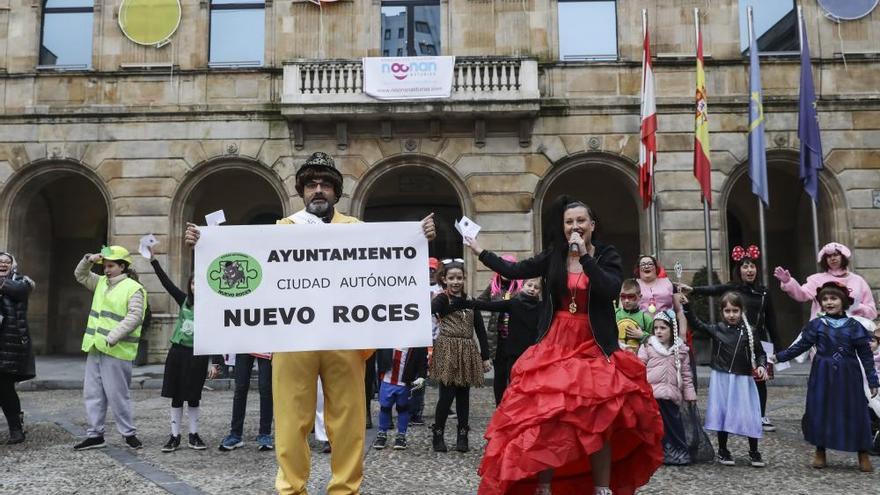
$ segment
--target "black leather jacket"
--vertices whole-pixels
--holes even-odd
[[[614,305],[614,301],[619,295],[622,279],[621,258],[613,246],[594,242],[595,256],[584,255],[579,260],[589,278],[588,314],[593,335],[606,357],[618,350],[617,329]],[[538,309],[540,315],[538,321],[538,342],[545,336],[553,319],[555,297],[547,281],[551,257],[555,254],[550,248],[533,257],[519,262],[507,262],[488,250],[484,250],[479,257],[480,261],[494,271],[510,279],[527,279],[542,276],[542,302]]]
[[[3,317],[0,326],[0,374],[11,375],[14,381],[23,381],[35,377],[35,364],[31,338],[29,332],[27,317],[28,297],[34,286],[33,282],[29,278],[14,274],[9,277],[0,279],[0,313]]]
[[[741,375],[752,375],[752,368],[750,342],[745,325],[731,326],[723,322],[709,325],[699,320],[686,303],[684,310],[690,329],[706,334],[712,339],[712,349],[711,368],[723,372]],[[766,366],[766,355],[757,335],[753,335],[753,341],[756,366]]]

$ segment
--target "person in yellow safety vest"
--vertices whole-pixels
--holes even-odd
[[[272,384],[276,426],[276,457],[279,467],[276,479],[276,490],[283,495],[306,495],[310,469],[310,452],[307,437],[315,422],[318,377],[320,377],[325,398],[325,421],[331,447],[331,475],[326,494],[331,495],[358,495],[363,477],[363,455],[365,439],[365,360],[373,354],[373,350],[331,350],[327,351],[291,352],[274,353],[272,359],[273,377]],[[295,177],[295,189],[303,199],[306,208],[277,222],[288,226],[294,224],[359,223],[359,219],[341,214],[333,207],[342,195],[343,178],[329,154],[316,151],[298,170]],[[422,220],[422,231],[429,241],[436,236],[433,213]],[[198,241],[200,233],[196,225],[188,223],[185,237],[186,243],[194,246]]]
[[[78,282],[94,293],[81,348],[87,355],[84,383],[84,399],[88,421],[87,438],[75,445],[74,450],[85,450],[105,447],[104,434],[106,413],[108,404],[113,411],[117,427],[129,448],[142,449],[142,443],[136,436],[129,390],[132,370],[132,362],[136,356],[141,329],[147,306],[147,295],[143,286],[137,282],[137,274],[132,268],[132,259],[128,250],[120,246],[104,247],[98,254],[86,254],[76,267],[74,275]],[[95,263],[103,265],[104,276],[100,276],[90,271]]]

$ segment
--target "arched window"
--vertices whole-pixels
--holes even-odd
[[[215,67],[242,66],[262,66],[264,62],[265,48],[265,0],[211,0],[209,52],[209,66]]]
[[[43,4],[41,43],[39,57],[39,66],[69,69],[89,69],[92,64],[92,47],[94,8],[94,0],[45,0]]]

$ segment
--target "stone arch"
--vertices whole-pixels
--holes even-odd
[[[552,169],[539,183],[536,189],[533,211],[535,252],[541,251],[543,233],[542,218],[544,213],[558,194],[570,194],[583,200],[593,208],[599,218],[599,234],[605,240],[614,244],[623,258],[624,267],[633,266],[639,253],[649,252],[650,240],[647,214],[641,209],[638,188],[638,169],[636,164],[625,156],[603,151],[577,153],[567,156],[555,163]],[[613,187],[608,187],[594,178],[610,180]],[[576,184],[583,184],[584,192],[575,191]],[[621,198],[620,190],[625,192]]]
[[[186,221],[204,225],[204,215],[222,208],[226,213],[227,225],[259,223],[269,223],[290,213],[290,196],[282,180],[275,171],[258,160],[241,156],[224,156],[206,160],[190,170],[178,185],[172,196],[169,243],[169,263],[174,274],[181,274],[192,262],[191,252],[182,242]],[[230,190],[242,194],[241,198],[229,197]],[[225,196],[208,197],[213,190]],[[234,188],[226,188],[229,183],[234,184]]]
[[[435,158],[420,154],[402,154],[381,161],[373,165],[359,180],[351,197],[351,213],[366,221],[419,220],[434,210],[438,236],[429,246],[432,257],[466,257],[459,235],[454,229],[454,221],[463,215],[474,218],[474,208],[470,198],[470,192],[461,177],[447,164]],[[470,261],[467,265],[469,278],[472,282],[476,267]]]
[[[23,273],[34,279],[39,289],[32,294],[29,300],[29,321],[35,352],[39,354],[78,353],[82,334],[70,330],[82,327],[86,321],[91,300],[91,294],[79,286],[70,274],[84,253],[96,251],[112,240],[113,210],[110,194],[101,178],[89,167],[78,161],[70,160],[42,159],[31,163],[14,174],[4,186],[1,199],[0,228],[9,250],[15,255]]]
[[[765,211],[767,230],[767,252],[762,254],[762,261],[767,270],[781,338],[780,344],[788,344],[806,320],[809,306],[794,302],[778,290],[778,284],[772,276],[772,268],[779,265],[789,268],[801,282],[817,270],[812,239],[812,217],[809,197],[804,191],[798,176],[798,150],[780,149],[768,151],[767,155],[770,208]],[[727,178],[721,189],[718,205],[720,212],[721,245],[717,247],[721,260],[716,269],[723,280],[730,280],[731,272],[729,253],[735,244],[759,244],[758,211],[758,199],[752,194],[746,161],[735,168]],[[845,193],[834,175],[826,169],[820,173],[819,207],[818,212],[820,245],[833,240],[847,244],[851,241],[848,227]]]

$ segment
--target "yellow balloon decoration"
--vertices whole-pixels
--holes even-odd
[[[126,37],[137,44],[155,46],[159,47],[167,43],[178,27],[181,19],[181,8],[179,0],[124,0],[119,8],[118,19],[119,25]]]

